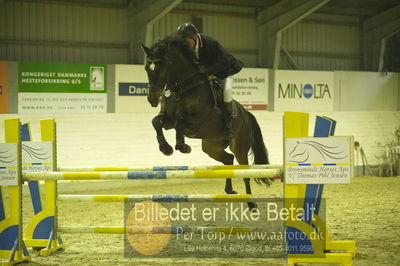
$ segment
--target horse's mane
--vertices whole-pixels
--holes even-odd
[[[169,35],[153,44],[150,48],[150,52],[149,57],[153,59],[159,59],[163,58],[166,54],[168,46],[170,45],[174,46],[187,58],[194,62],[198,60],[197,59],[193,51],[192,50],[181,36],[177,34],[173,34],[175,35]]]

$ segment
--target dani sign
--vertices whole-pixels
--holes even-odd
[[[120,82],[119,85],[119,96],[147,96],[149,93],[148,83],[140,83],[124,82]]]
[[[275,111],[304,111],[308,112],[317,111],[333,111],[334,103],[334,90],[333,86],[334,82],[334,76],[333,72],[323,71],[303,71],[281,70],[276,70],[275,75],[274,91],[275,99]]]

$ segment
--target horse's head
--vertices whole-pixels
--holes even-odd
[[[154,107],[158,106],[160,96],[163,90],[167,86],[172,86],[190,75],[199,68],[194,62],[196,60],[193,52],[185,45],[184,40],[178,36],[169,36],[156,43],[149,48],[142,44],[141,46],[146,55],[145,69],[147,73],[149,82],[149,94],[147,98],[151,105]]]
[[[148,77],[149,90],[149,94],[147,98],[152,107],[157,107],[159,102],[159,98],[161,94],[162,90],[165,86],[166,82],[166,67],[164,67],[165,62],[162,51],[163,47],[154,45],[150,48],[146,47],[145,45],[141,44],[141,46],[146,55],[145,69],[147,73]]]

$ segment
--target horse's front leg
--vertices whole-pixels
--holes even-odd
[[[163,126],[165,122],[165,116],[163,115],[158,115],[153,118],[152,123],[157,135],[157,139],[159,146],[159,150],[164,154],[168,156],[172,154],[173,153],[173,149],[167,142],[163,133]]]
[[[238,194],[234,189],[233,191],[232,180],[231,178],[227,178],[226,180],[225,187],[225,192],[228,194]]]
[[[246,194],[250,195],[252,194],[250,182],[250,178],[245,178],[243,179],[245,184]],[[251,201],[247,202],[248,206],[250,210],[257,209],[257,204],[254,202],[249,202]]]
[[[184,133],[183,133],[185,125],[183,119],[179,119],[177,122],[175,129],[176,131],[176,141],[175,150],[178,150],[183,153],[189,153],[191,152],[191,148],[189,145],[185,144],[185,140]]]

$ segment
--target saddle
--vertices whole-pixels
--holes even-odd
[[[213,96],[214,102],[214,109],[215,109],[217,113],[222,113],[222,110],[224,110],[223,97],[223,84],[221,80],[215,77],[209,79],[210,84],[210,88]]]
[[[214,101],[214,107],[215,111],[219,114],[222,114],[226,118],[229,114],[225,107],[223,99],[223,81],[215,77],[211,78],[213,79],[209,79],[211,89]],[[237,117],[237,108],[236,104],[233,104],[233,111],[232,113],[233,117]]]

